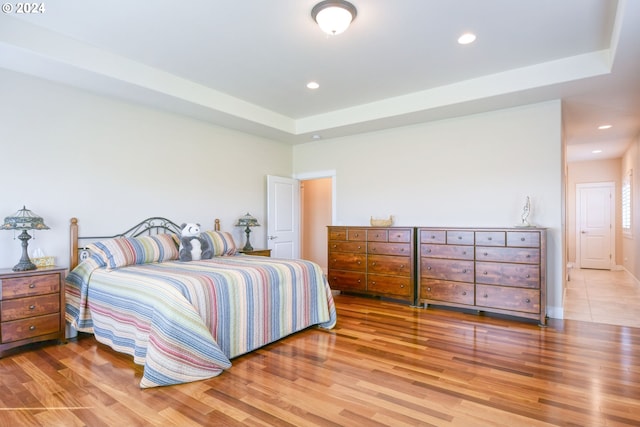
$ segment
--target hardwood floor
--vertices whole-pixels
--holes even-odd
[[[640,425],[640,329],[570,320],[550,320],[547,329],[533,323],[441,309],[421,309],[370,299],[341,295],[336,297],[339,322],[334,330],[309,329],[234,360],[232,367],[217,378],[188,384],[142,390],[138,388],[141,371],[129,357],[118,354],[87,336],[63,345],[38,346],[0,359],[0,426],[308,426],[602,426]]]
[[[571,269],[570,274],[570,279],[566,284],[564,308],[564,315],[565,319],[579,320],[625,326],[640,327],[640,284],[631,274],[624,270],[613,270]]]

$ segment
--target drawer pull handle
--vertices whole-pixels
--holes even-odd
[[[404,285],[400,285],[400,288],[404,288]]]
[[[361,248],[361,246],[358,246],[358,250],[362,249]]]
[[[35,305],[30,305],[29,308],[29,310],[34,310],[35,309]]]
[[[401,263],[400,268],[404,268],[405,266],[406,265],[402,264]]]
[[[29,328],[30,331],[34,331],[36,328],[36,326],[35,325],[31,325]]]
[[[427,270],[431,270],[431,266],[427,266]]]
[[[435,235],[431,235],[431,239],[435,239],[436,238]]]
[[[488,298],[488,294],[485,293],[483,296],[485,297],[483,298]]]
[[[357,279],[359,280],[356,282],[361,283],[361,279]]]
[[[431,249],[427,249],[426,253],[427,251],[427,253],[431,253]]]
[[[466,296],[467,294],[466,290],[465,292],[464,290],[462,293],[463,296]]]
[[[372,266],[375,266],[376,264],[375,260],[373,263],[372,261]]]
[[[359,237],[359,234],[357,233],[355,233],[355,237]]]
[[[462,273],[467,273],[467,271],[468,270],[464,269],[463,268]]]
[[[530,278],[530,274],[528,274],[527,273],[526,278]]]
[[[402,249],[399,251],[404,252],[404,248],[400,248]]]
[[[524,242],[525,240],[524,236],[523,238],[522,236],[520,240]]]
[[[532,256],[528,254],[527,253],[526,258],[530,258]]]
[[[427,291],[430,292],[431,290],[430,286],[429,288],[428,286]]]
[[[525,301],[528,305],[531,301],[531,300],[527,298]]]
[[[468,253],[465,251],[463,251],[462,254],[465,255]]]
[[[32,289],[36,287],[35,283],[30,283],[29,286],[30,289]]]
[[[462,239],[462,236],[459,236],[457,237],[459,241],[460,240]]]
[[[361,261],[358,260],[357,263],[359,265],[361,265]]]
[[[489,272],[485,271],[484,270],[483,275],[488,275],[488,273]]]
[[[488,237],[488,241],[492,241],[492,237]]]
[[[488,253],[486,252],[484,252],[484,256],[488,256]]]
[[[333,246],[334,249],[338,247],[337,246],[335,243]]]

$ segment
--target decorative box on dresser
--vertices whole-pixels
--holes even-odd
[[[418,304],[451,306],[509,315],[538,320],[540,325],[546,325],[546,230],[541,228],[470,229],[454,228],[424,228],[418,228],[419,256],[418,270],[419,290]]]
[[[328,226],[328,280],[332,289],[400,300],[412,304],[416,303],[415,280],[414,239],[415,229],[411,227],[382,227]]]
[[[0,358],[7,350],[27,344],[42,341],[57,339],[64,342],[65,326],[64,280],[66,272],[65,268],[52,267],[34,270],[17,272],[9,270],[0,269]]]

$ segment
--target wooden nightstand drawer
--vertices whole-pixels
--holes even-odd
[[[449,230],[446,232],[447,238],[447,244],[469,245],[473,245],[475,241],[474,232],[470,231]]]
[[[38,316],[53,313],[58,313],[60,309],[60,298],[58,293],[47,295],[21,298],[16,299],[1,301],[1,321],[3,322],[16,320],[24,318]]]
[[[491,247],[476,247],[476,260],[481,261],[489,261],[506,262],[523,263],[538,264],[540,261],[540,253],[539,249],[527,248]]]
[[[420,243],[425,243],[446,244],[446,230],[420,230]]]
[[[329,241],[329,250],[332,252],[341,252],[362,253],[366,253],[366,244],[362,242],[349,242],[333,241]]]
[[[367,240],[371,242],[387,242],[388,240],[388,233],[386,229],[372,229],[367,231]]]
[[[45,275],[38,275],[0,279],[0,299],[4,300],[29,296],[55,293],[60,291],[60,274],[47,274]]]
[[[410,277],[413,269],[410,257],[398,256],[372,255],[368,255],[368,272],[372,273],[403,276]]]
[[[328,276],[328,280],[331,288],[342,290],[366,290],[366,277],[365,273],[337,270],[331,270]]]
[[[60,319],[60,315],[56,313],[54,314],[46,315],[8,322],[2,323],[0,334],[3,343],[6,343],[59,332],[61,330]]]
[[[366,271],[366,255],[364,254],[343,253],[339,252],[331,252],[329,259],[329,268],[332,269],[342,270],[361,271]]]
[[[516,264],[504,263],[482,262],[476,262],[476,283],[488,284],[540,289],[540,275],[539,266],[534,264]]]
[[[420,294],[420,298],[424,299],[470,305],[474,305],[474,285],[471,283],[466,283],[441,280],[425,279],[421,281]]]
[[[505,246],[506,242],[505,233],[504,231],[477,231],[476,234],[476,245],[481,246]]]
[[[422,258],[421,260],[420,271],[421,277],[427,278],[447,280],[474,283],[474,261],[458,260]]]

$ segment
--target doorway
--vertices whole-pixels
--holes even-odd
[[[576,260],[578,268],[601,269],[611,270],[615,263],[615,204],[614,200],[615,188],[615,182],[602,182],[599,183],[576,184]]]
[[[327,254],[327,226],[332,224],[332,212],[333,208],[332,197],[333,180],[331,176],[322,178],[310,179],[300,181],[301,243],[301,258],[309,260],[319,264],[326,275],[328,263]]]

